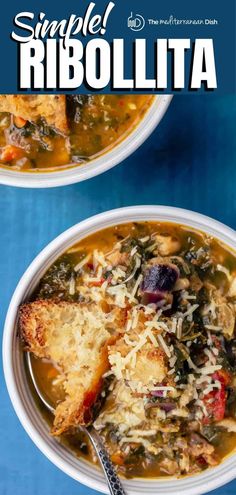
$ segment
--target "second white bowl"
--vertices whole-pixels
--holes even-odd
[[[79,182],[100,174],[108,170],[121,162],[135,151],[148,137],[159,123],[164,115],[172,99],[172,95],[157,95],[143,117],[126,138],[106,152],[88,163],[63,170],[44,172],[20,172],[0,167],[0,184],[19,187],[43,188],[63,186]]]
[[[63,471],[76,480],[94,489],[108,494],[108,489],[102,474],[98,469],[84,460],[76,458],[71,451],[67,449],[52,437],[49,433],[49,427],[36,406],[28,385],[22,354],[17,333],[17,318],[18,308],[21,303],[29,298],[42,276],[51,264],[66,250],[76,242],[92,233],[117,224],[135,221],[158,221],[179,223],[205,232],[219,239],[231,248],[236,250],[236,233],[228,227],[208,217],[189,211],[176,208],[161,206],[135,206],[109,211],[92,217],[74,226],[55,239],[37,256],[21,279],[12,298],[5,323],[3,345],[3,358],[5,378],[10,396],[17,415],[25,429],[33,441],[50,460]],[[156,479],[138,479],[124,480],[123,482],[127,495],[166,495],[199,495],[221,486],[236,477],[236,454],[232,454],[223,461],[220,465],[195,476],[189,476],[178,479],[174,478]]]

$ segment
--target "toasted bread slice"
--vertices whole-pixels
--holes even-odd
[[[26,345],[27,350],[33,352],[37,357],[50,359],[59,366],[65,377],[63,385],[65,390],[65,399],[56,407],[53,434],[58,435],[76,426],[88,424],[92,421],[92,408],[101,390],[103,379],[103,375],[109,368],[107,346],[116,340],[122,324],[122,318],[121,311],[116,308],[106,312],[97,304],[72,303],[68,302],[55,302],[48,300],[38,300],[31,303],[22,305],[19,312],[19,325],[20,333]]]
[[[7,112],[11,113],[15,116],[20,117],[26,120],[37,123],[38,119],[44,118],[47,124],[65,134],[67,133],[68,129],[66,110],[66,99],[65,95],[0,95],[0,112]]]

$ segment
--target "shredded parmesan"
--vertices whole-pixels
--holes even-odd
[[[128,277],[128,278],[125,279],[123,283],[125,284],[133,278],[136,272],[141,265],[141,261],[140,257],[136,256],[135,259],[135,266],[132,272]]]
[[[207,410],[205,406],[204,402],[199,399],[196,400],[196,405],[198,405],[202,410],[205,416],[207,416],[208,415]]]
[[[106,268],[107,266],[107,262],[106,262],[104,254],[95,249],[93,253],[94,265],[100,264],[103,268]]]
[[[176,335],[177,339],[179,339],[180,341],[182,334],[182,329],[183,319],[181,318],[178,319],[177,328]]]
[[[69,293],[70,295],[74,295],[75,293],[75,287],[76,283],[75,282],[75,278],[73,277],[71,277],[69,285]]]
[[[140,242],[143,243],[147,242],[150,238],[150,236],[146,236],[144,237],[139,239]]]
[[[195,310],[199,307],[199,304],[195,304],[191,306],[190,306],[186,312],[185,313],[184,312],[182,316],[185,317],[192,315]]]
[[[161,334],[160,334],[156,336],[158,337],[157,338],[159,342],[159,343],[163,350],[169,358],[171,357],[171,353]]]
[[[219,272],[220,271],[225,274],[229,282],[231,282],[232,277],[229,270],[225,267],[220,264],[217,264],[216,268]]]
[[[119,441],[120,445],[123,445],[125,443],[140,443],[146,447],[152,446],[151,445],[150,441],[147,440],[142,437],[124,437]]]
[[[219,370],[223,368],[222,367],[221,365],[217,365],[213,366],[208,366],[201,368],[197,369],[198,373],[200,373],[204,375],[208,375],[214,373],[214,372]]]
[[[88,263],[91,257],[91,254],[90,253],[82,259],[74,268],[74,271],[77,272],[87,263]]]
[[[151,245],[147,247],[145,251],[147,252],[151,252],[157,247],[157,243],[156,242]]]
[[[170,358],[169,363],[171,368],[173,368],[177,360],[177,358],[178,357],[174,356]]]
[[[190,357],[188,357],[187,361],[190,368],[196,370],[194,371],[198,371],[198,367],[195,365]]]
[[[211,313],[213,319],[217,318],[216,317],[216,305],[214,301],[212,300],[210,304],[206,305],[203,309],[202,314],[204,316],[209,315],[207,314]]]
[[[130,253],[130,256],[133,257],[137,252],[137,246],[134,247],[134,249],[133,247]]]
[[[217,332],[222,330],[222,327],[214,325],[205,325],[205,328],[209,330],[215,331]]]
[[[157,432],[157,430],[156,429],[144,430],[136,429],[138,430],[130,430],[128,435],[131,436],[144,436],[144,437],[148,436],[152,436],[156,434]]]
[[[137,291],[140,284],[141,284],[143,277],[143,276],[144,275],[140,274],[137,279],[132,291],[131,296],[134,297],[135,297]]]

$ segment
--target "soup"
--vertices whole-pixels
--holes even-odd
[[[216,465],[236,448],[236,343],[235,328],[236,278],[236,254],[214,238],[183,226],[169,223],[139,222],[116,226],[93,234],[72,247],[51,266],[41,280],[31,301],[20,308],[20,332],[27,349],[32,352],[32,364],[37,381],[44,394],[51,398],[56,407],[55,418],[48,416],[54,435],[59,437],[78,454],[94,461],[92,449],[87,441],[75,428],[80,424],[94,424],[120,473],[127,477],[139,476],[150,477],[191,475]]]
[[[20,171],[50,171],[67,167],[84,164],[90,160],[109,150],[127,136],[138,124],[153,101],[153,97],[148,95],[84,95],[60,96],[50,95],[34,96],[0,95],[0,166]]]

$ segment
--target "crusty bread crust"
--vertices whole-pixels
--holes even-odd
[[[22,118],[29,121],[36,122],[40,118],[44,118],[47,124],[65,134],[67,133],[68,129],[66,110],[66,99],[65,95],[0,95],[0,112],[7,112],[11,113],[15,116]]]
[[[19,328],[20,334],[23,339],[27,350],[34,353],[37,357],[50,359],[60,367],[65,377],[63,384],[65,391],[65,399],[56,407],[54,424],[51,432],[55,435],[59,435],[79,425],[87,425],[93,420],[92,407],[97,399],[103,384],[103,375],[109,369],[108,348],[117,338],[122,324],[123,311],[115,308],[105,313],[99,305],[94,303],[89,304],[64,302],[54,302],[50,300],[38,300],[34,302],[22,305],[19,311]]]

